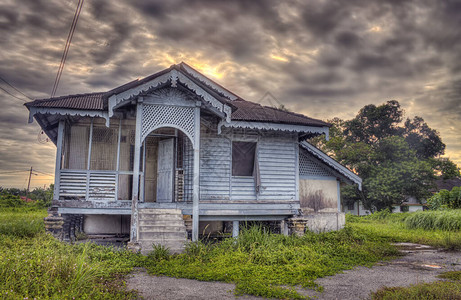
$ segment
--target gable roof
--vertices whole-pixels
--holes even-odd
[[[358,185],[359,190],[362,190],[362,179],[357,175],[346,167],[342,165],[338,162],[326,154],[322,151],[311,144],[305,141],[299,143],[299,145],[309,153],[316,158],[322,162],[328,167],[332,169],[352,182]]]
[[[263,106],[259,104],[245,100],[223,87],[219,84],[203,75],[188,65],[183,62],[177,65],[173,65],[169,68],[146,77],[142,79],[132,81],[121,86],[115,88],[106,92],[70,95],[44,99],[38,99],[25,104],[28,109],[33,108],[51,108],[62,109],[85,110],[107,111],[108,107],[108,99],[112,96],[125,92],[148,83],[157,78],[168,73],[173,70],[180,72],[196,85],[204,90],[224,105],[232,107],[231,119],[237,121],[278,123],[319,127],[330,127],[330,124],[317,119],[310,118],[303,115],[290,112],[271,107]]]

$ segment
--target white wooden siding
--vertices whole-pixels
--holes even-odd
[[[200,199],[205,200],[212,200],[216,199],[225,200],[229,200],[230,188],[229,190],[230,180],[231,161],[230,140],[223,138],[201,138],[200,143]]]
[[[256,200],[255,184],[254,177],[233,176],[232,179],[232,200]]]
[[[276,141],[269,139],[262,139],[258,144],[258,154],[261,182],[260,192],[257,199],[264,200],[295,200],[296,196],[296,172],[297,168],[296,163],[296,145],[292,139],[288,139]]]

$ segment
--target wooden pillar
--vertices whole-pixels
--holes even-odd
[[[338,201],[337,199],[338,212],[341,212],[341,200],[340,195],[341,197],[340,192],[340,182],[341,181],[337,180],[337,193]]]
[[[141,141],[142,109],[143,106],[141,97],[138,101],[136,112],[136,126],[135,137],[134,158],[133,173],[132,196],[132,207],[131,218],[130,241],[132,243],[136,243],[138,239],[137,233],[138,231],[138,211],[139,189],[139,180],[140,158]]]
[[[89,193],[90,177],[91,157],[92,144],[93,134],[94,122],[94,118],[91,119],[89,137],[88,148],[88,152],[86,178],[86,197],[85,197],[88,202],[89,199]]]
[[[289,234],[288,222],[286,220],[282,220],[280,224],[281,235],[282,234],[286,236]]]
[[[192,228],[192,241],[197,241],[199,237],[199,202],[200,192],[199,188],[200,170],[200,108],[201,102],[197,101],[195,109],[195,116],[194,121],[195,123],[194,130],[195,128],[194,145],[193,174],[193,206],[192,215],[193,219]]]
[[[64,134],[64,124],[65,126],[64,120],[60,120],[58,125],[57,144],[57,149],[56,156],[54,185],[53,200],[59,200],[60,180],[61,163],[62,159],[62,150]]]
[[[238,237],[239,233],[239,221],[233,221],[233,227],[232,236],[234,237]]]

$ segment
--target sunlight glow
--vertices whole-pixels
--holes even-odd
[[[370,28],[369,31],[372,32],[381,32],[383,30],[382,27],[378,26],[374,26]]]
[[[288,62],[289,60],[287,58],[279,56],[272,54],[270,56],[272,59],[284,62]]]

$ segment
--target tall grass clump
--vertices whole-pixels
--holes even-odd
[[[428,211],[415,212],[406,218],[405,223],[406,227],[410,229],[416,229],[433,230],[456,231],[461,230],[461,209],[456,210],[450,210]]]
[[[136,298],[136,294],[125,290],[122,275],[131,271],[134,266],[141,266],[144,258],[126,251],[121,251],[92,244],[69,245],[58,241],[44,232],[43,219],[46,215],[46,210],[24,211],[16,209],[1,209],[0,217],[0,299],[125,299]]]
[[[197,242],[187,245],[185,253],[171,256],[167,259],[159,260],[153,257],[146,260],[146,266],[151,274],[194,279],[205,281],[219,281],[236,283],[236,294],[248,294],[270,298],[293,299],[301,299],[306,298],[295,290],[294,286],[299,286],[321,290],[315,283],[315,279],[335,274],[341,271],[360,265],[370,266],[374,263],[384,258],[396,255],[396,249],[381,239],[364,235],[358,231],[348,228],[335,232],[316,234],[307,232],[304,236],[286,236],[278,234],[273,234],[261,227],[255,226],[242,230],[237,238],[230,238],[214,244],[209,244],[202,242]]]

